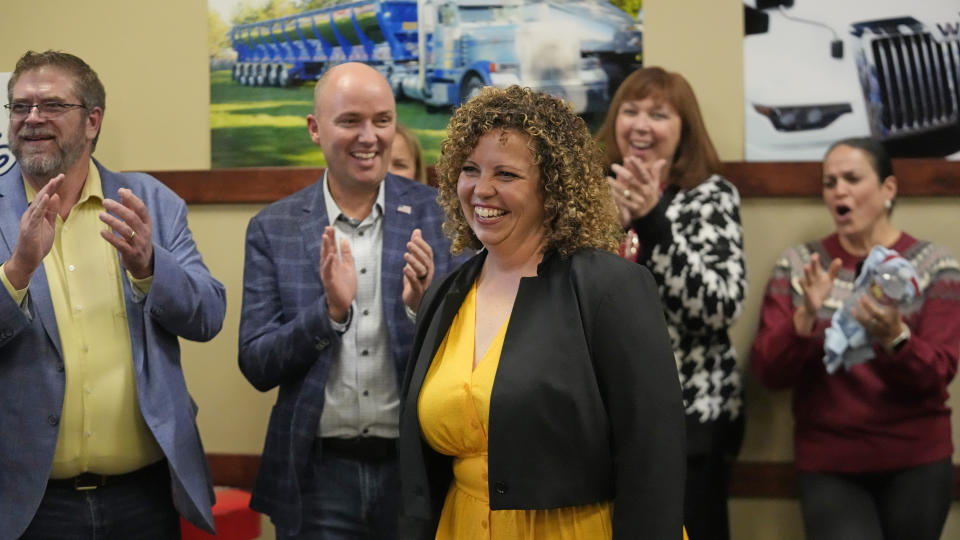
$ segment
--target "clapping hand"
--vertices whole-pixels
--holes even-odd
[[[55,236],[57,215],[60,211],[61,201],[57,192],[65,177],[63,173],[49,180],[37,193],[32,202],[21,217],[18,235],[14,250],[4,267],[8,280],[17,290],[26,288],[32,275],[52,248]]]
[[[99,218],[111,228],[111,230],[102,230],[100,234],[109,243],[117,249],[123,266],[135,279],[143,279],[153,275],[153,248],[151,219],[147,208],[143,202],[127,188],[121,188],[117,191],[120,197],[120,202],[105,198],[102,204],[107,211],[100,214]]]
[[[403,285],[402,298],[406,306],[413,310],[417,309],[423,294],[431,282],[434,272],[432,249],[428,243],[424,240],[420,229],[414,229],[410,239],[406,246],[408,251],[403,255],[406,263],[403,269]]]
[[[339,254],[337,249],[335,229],[331,226],[327,226],[324,231],[321,244],[320,267],[320,277],[326,294],[328,315],[333,320],[339,322],[345,322],[351,305],[357,292],[358,284],[351,248],[347,239],[341,239]]]
[[[658,204],[661,194],[660,184],[662,171],[666,165],[666,160],[660,159],[648,164],[636,156],[626,156],[623,165],[613,163],[611,168],[616,177],[607,177],[621,223],[625,227],[635,220],[644,217]]]
[[[803,295],[803,305],[797,308],[794,314],[794,324],[796,332],[800,335],[810,335],[816,323],[817,314],[824,302],[829,296],[835,279],[841,267],[842,262],[839,258],[833,259],[825,272],[821,267],[818,254],[814,253],[807,264],[803,268],[803,275],[799,282]]]

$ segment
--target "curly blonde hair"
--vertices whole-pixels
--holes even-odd
[[[482,245],[471,229],[463,213],[457,192],[457,186],[462,166],[483,135],[494,129],[515,131],[529,135],[528,149],[540,173],[540,188],[544,203],[546,251],[555,250],[564,257],[583,247],[615,252],[623,234],[603,171],[601,148],[591,135],[583,120],[561,99],[526,88],[512,86],[505,89],[487,87],[456,111],[449,122],[437,167],[438,201],[446,216],[444,231],[452,240],[452,253],[460,253],[466,248],[479,249]]]

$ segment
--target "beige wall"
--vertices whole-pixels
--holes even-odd
[[[90,0],[79,2],[60,0],[32,0],[0,2],[0,71],[12,71],[16,61],[27,50],[59,49],[74,53],[88,62],[98,73],[107,90],[107,107],[96,157],[115,169],[128,170],[197,169],[210,167],[209,118],[209,84],[207,59],[206,4],[204,0],[170,0],[146,2],[117,0]]]
[[[206,17],[204,1],[178,0],[144,3],[125,0],[89,0],[80,4],[56,0],[5,3],[0,21],[0,71],[9,71],[25,49],[59,48],[77,53],[97,69],[107,86],[108,107],[97,157],[116,170],[196,169],[209,167],[208,79],[206,61]],[[192,205],[190,223],[207,264],[228,289],[228,310],[223,332],[208,344],[184,343],[183,365],[192,391],[200,407],[200,428],[209,453],[260,453],[273,393],[261,394],[245,382],[236,365],[236,349],[242,281],[243,234],[247,222],[260,205]],[[740,160],[743,154],[741,37],[742,17],[740,0],[646,0],[645,61],[650,65],[660,65],[686,74],[696,90],[709,130],[724,160]],[[817,200],[750,199],[742,207],[750,288],[745,312],[732,334],[739,350],[746,353],[755,328],[764,282],[776,256],[787,245],[823,235],[831,226]],[[791,460],[791,418],[788,395],[768,393],[748,375],[748,430],[742,460]],[[801,539],[802,529],[795,501],[733,500],[732,527],[736,540]],[[954,223],[958,200],[909,199],[898,206],[895,222],[916,235],[946,244],[960,254],[960,238],[941,223]],[[960,505],[954,504],[944,538],[960,538]],[[951,405],[960,406],[960,384],[953,384]],[[960,432],[957,415],[953,416],[955,433]]]

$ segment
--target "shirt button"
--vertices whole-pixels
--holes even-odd
[[[360,272],[361,274],[365,274],[367,270],[366,268],[361,268]]]
[[[362,356],[368,356],[369,353],[368,350],[363,350],[361,353]]]
[[[496,493],[500,494],[501,495],[505,494],[508,490],[507,485],[503,482],[495,482],[494,486]]]
[[[82,312],[82,306],[78,304],[77,306],[76,304],[76,311],[81,312]]]
[[[75,266],[71,264],[71,265],[68,266],[68,270],[72,272],[73,271],[75,271]]]
[[[365,316],[369,315],[369,311],[368,309],[364,309],[362,312],[363,315]]]
[[[362,396],[369,396],[369,392],[368,390],[364,390],[362,394],[364,395]]]
[[[358,234],[358,236],[364,236],[364,232],[363,231],[359,231]]]
[[[362,431],[363,434],[368,434],[369,432],[369,428],[364,428]]]
[[[59,420],[58,416],[54,415],[49,415],[47,420],[49,425],[57,425]]]

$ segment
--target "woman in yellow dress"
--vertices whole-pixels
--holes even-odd
[[[654,281],[648,271],[615,255],[622,234],[603,173],[600,150],[584,124],[561,99],[512,86],[507,89],[486,88],[452,117],[438,166],[439,195],[454,253],[467,248],[480,249],[476,256],[429,289],[420,304],[415,340],[402,398],[399,451],[402,498],[400,537],[407,539],[682,539],[684,420],[678,376]]]

